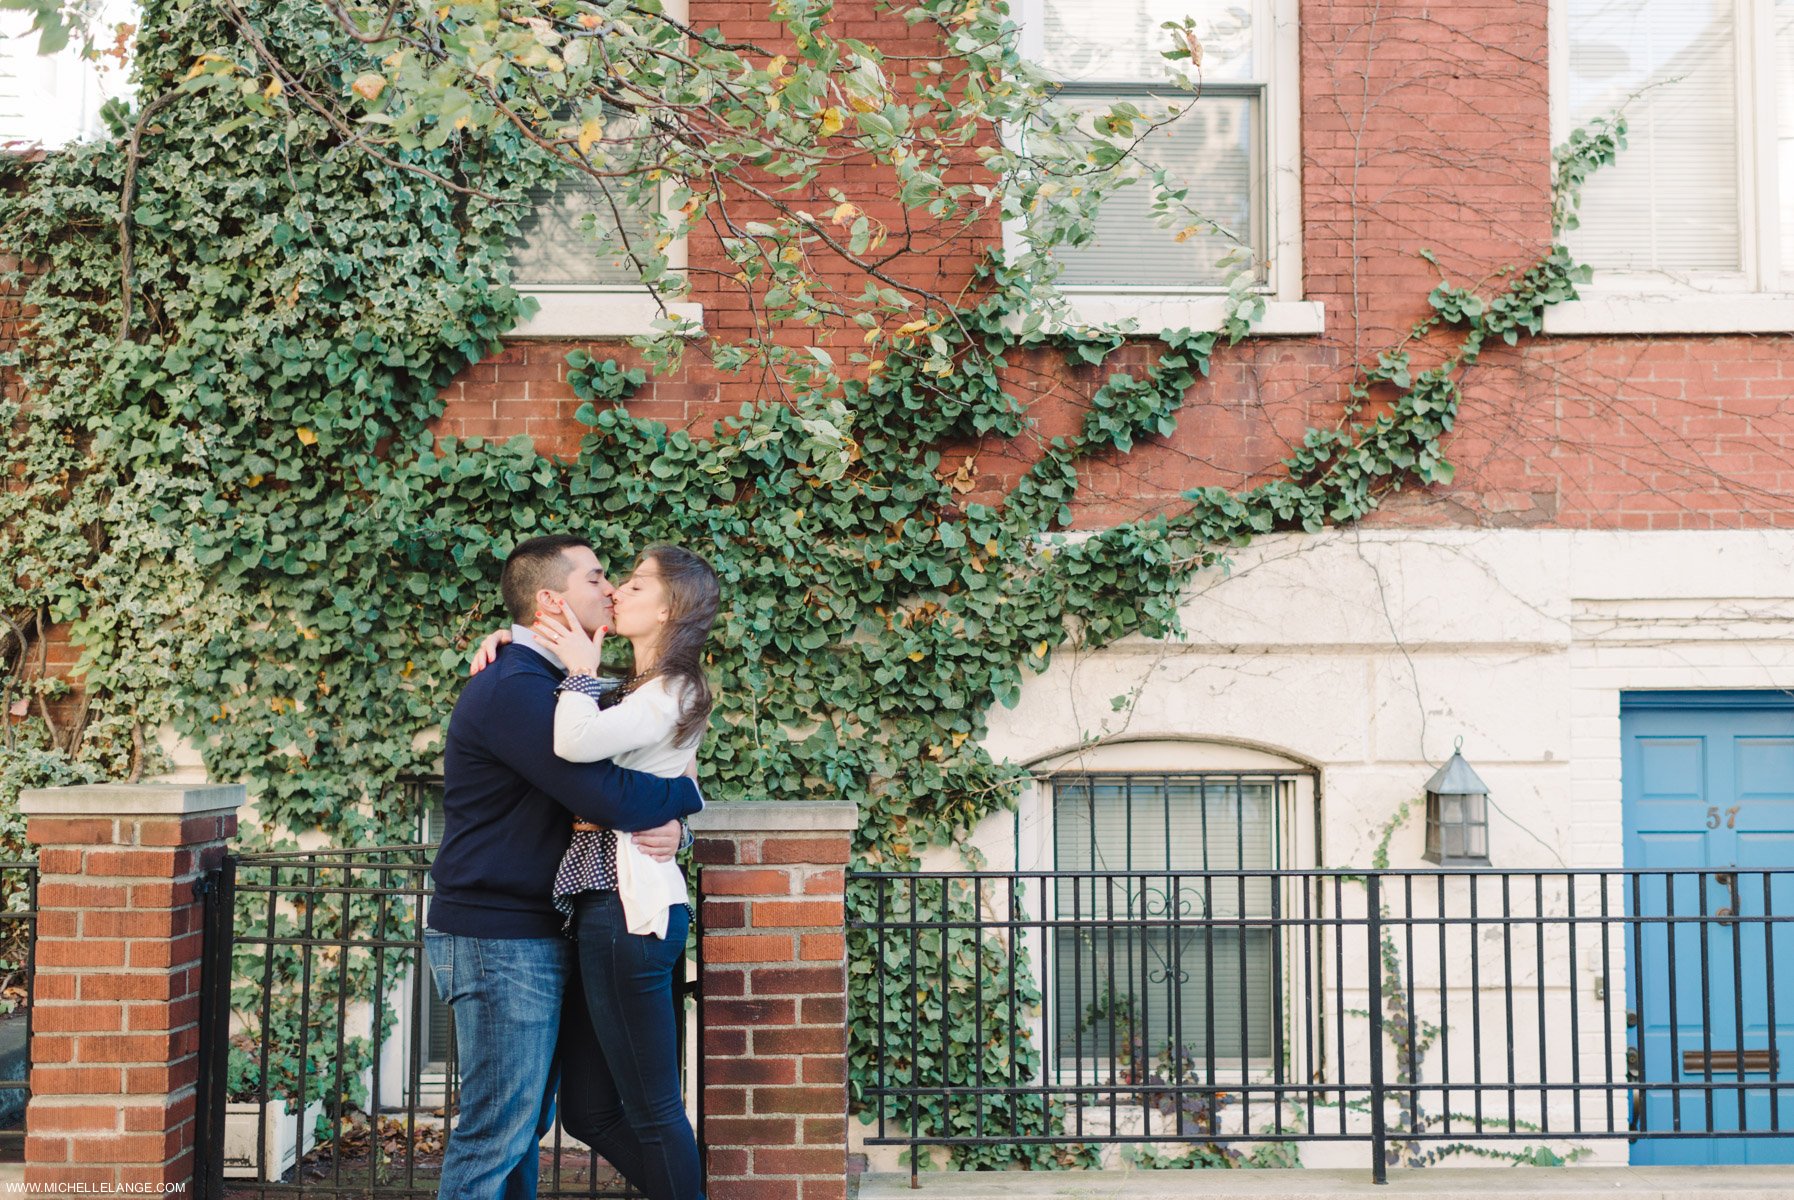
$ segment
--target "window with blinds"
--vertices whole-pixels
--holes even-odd
[[[1778,250],[1779,264],[1785,280],[1794,276],[1794,0],[1777,0],[1773,12],[1773,44],[1775,91],[1775,177],[1779,183],[1777,214],[1779,227]]]
[[[1054,934],[1052,977],[1053,1042],[1060,1074],[1101,1080],[1123,1065],[1164,1064],[1177,1055],[1200,1075],[1241,1070],[1272,1053],[1272,1035],[1281,994],[1271,925],[1273,884],[1269,878],[1223,873],[1271,870],[1279,866],[1279,817],[1296,782],[1293,774],[1205,773],[1168,775],[1100,774],[1055,777],[1053,784],[1053,837],[1057,877],[1052,909],[1061,923]]]
[[[1268,27],[1263,0],[1247,4],[1210,0],[1035,0],[1027,19],[1040,22],[1039,60],[1062,85],[1061,98],[1075,110],[1094,115],[1123,100],[1161,120],[1171,103],[1181,114],[1143,137],[1136,151],[1144,164],[1163,168],[1188,191],[1173,227],[1162,226],[1154,217],[1151,185],[1142,178],[1111,193],[1097,220],[1094,236],[1082,245],[1058,249],[1064,286],[1172,289],[1223,288],[1239,267],[1224,260],[1246,250],[1262,276],[1268,238],[1266,52],[1261,42]],[[1193,14],[1204,49],[1203,90],[1199,99],[1166,87],[1166,63],[1160,52],[1171,44],[1160,24]]]
[[[1738,160],[1739,140],[1737,4],[1731,0],[1569,0],[1569,116],[1574,127],[1623,107],[1629,124],[1628,146],[1615,165],[1596,174],[1584,194],[1582,228],[1572,233],[1570,245],[1584,262],[1617,271],[1732,272],[1742,270]]]
[[[509,257],[514,283],[518,288],[563,287],[571,288],[639,285],[642,276],[630,257],[630,251],[645,258],[653,253],[654,232],[649,214],[614,203],[597,182],[583,175],[563,181],[558,188],[541,187],[530,190],[531,214],[520,227]]]
[[[453,1028],[451,1008],[439,995],[427,962],[420,953],[417,966],[418,974],[415,984],[426,996],[420,1060],[426,1073],[446,1073]],[[440,845],[444,827],[444,812],[441,780],[432,780],[409,785],[421,793],[422,801],[418,810],[424,814],[423,838],[428,845]]]
[[[1794,0],[1559,0],[1567,58],[1559,85],[1566,131],[1621,109],[1628,122],[1628,145],[1615,164],[1598,172],[1584,191],[1580,228],[1566,236],[1575,257],[1597,269],[1596,283],[1622,284],[1625,275],[1652,276],[1730,290],[1780,289],[1784,274],[1794,274]]]

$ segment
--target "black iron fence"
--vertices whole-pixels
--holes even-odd
[[[199,1184],[205,1200],[226,1196],[434,1196],[458,1101],[459,1075],[452,1023],[435,992],[422,949],[435,844],[232,856],[201,885],[206,897],[205,959],[202,974]],[[564,1134],[558,1124],[542,1150],[539,1196],[609,1197],[634,1195],[603,1161]]]
[[[33,862],[0,862],[0,1160],[22,1162],[26,1111],[29,1100],[29,1055],[37,922],[38,867]]]
[[[1589,871],[1059,871],[851,875],[855,968],[871,978],[874,1011],[856,1014],[877,1065],[857,1100],[875,1119],[869,1142],[920,1147],[1060,1146],[1074,1162],[1117,1155],[1146,1166],[1294,1162],[1303,1142],[1367,1142],[1378,1182],[1389,1165],[1422,1165],[1460,1154],[1547,1165],[1590,1155],[1603,1138],[1641,1144],[1655,1161],[1722,1161],[1742,1143],[1776,1138],[1775,1153],[1794,1151],[1794,870]]]

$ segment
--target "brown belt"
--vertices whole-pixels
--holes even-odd
[[[604,827],[584,820],[574,820],[572,827],[575,832],[595,832],[602,831]]]

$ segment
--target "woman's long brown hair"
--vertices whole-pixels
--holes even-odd
[[[704,731],[713,707],[713,695],[703,666],[704,648],[719,607],[719,587],[715,573],[707,561],[691,551],[668,544],[655,544],[643,552],[640,561],[652,560],[657,564],[671,614],[660,639],[654,672],[670,683],[684,684],[672,690],[681,698],[681,714],[675,730],[675,743],[683,743]]]

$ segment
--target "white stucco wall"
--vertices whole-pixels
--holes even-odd
[[[1192,739],[1270,750],[1320,769],[1323,800],[1320,848],[1325,866],[1365,866],[1374,830],[1450,755],[1455,739],[1492,790],[1491,853],[1497,865],[1525,868],[1619,865],[1619,694],[1628,689],[1794,688],[1794,532],[1648,532],[1380,530],[1266,537],[1195,582],[1180,609],[1187,636],[1178,643],[1132,638],[1097,652],[1060,651],[1046,673],[1027,682],[1017,709],[994,711],[987,745],[995,756],[1029,764],[1056,762],[1080,744]],[[1006,815],[987,822],[977,839],[996,865],[1013,860],[1013,829]],[[1393,846],[1393,865],[1420,865],[1420,829],[1418,821]],[[1216,767],[1263,761],[1209,750],[1204,760]],[[1129,755],[1132,766],[1149,769],[1154,754],[1141,746]],[[1040,819],[1038,800],[1024,800],[1022,824]],[[1133,695],[1129,708],[1113,712],[1111,697]]]

